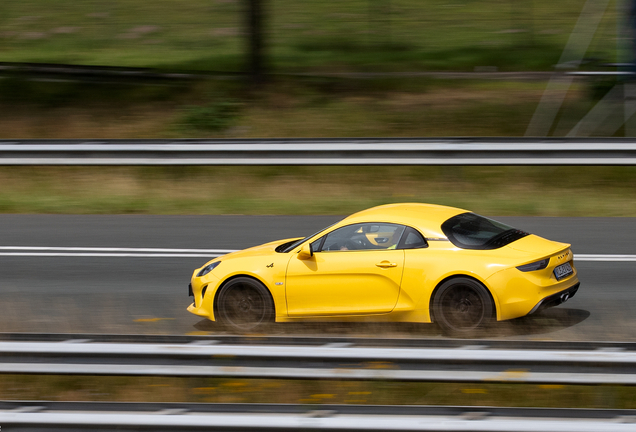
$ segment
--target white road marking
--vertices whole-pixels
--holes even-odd
[[[53,247],[31,246],[0,246],[0,256],[50,257],[141,257],[164,258],[212,258],[221,256],[236,251],[227,249],[177,249],[155,248],[109,248],[87,247]]]
[[[126,257],[189,258],[193,257],[208,258],[218,257],[238,250],[228,249],[180,249],[158,248],[124,248],[82,247],[58,247],[36,246],[0,246],[0,256],[56,257]],[[579,262],[591,261],[610,262],[636,262],[636,254],[575,254],[574,259]]]
[[[90,247],[52,247],[30,246],[0,246],[0,250],[17,250],[40,251],[77,251],[100,252],[155,252],[178,253],[219,253],[221,254],[233,252],[237,250],[221,249],[176,249],[154,248],[112,248]]]
[[[58,253],[39,252],[17,252],[13,253],[9,252],[0,252],[0,256],[16,256],[39,257],[141,257],[164,258],[191,258],[195,257],[202,258],[213,258],[225,255],[223,254],[177,254],[161,253],[153,254],[131,253],[66,253],[62,252]]]
[[[636,261],[636,255],[605,255],[597,254],[599,255],[591,254],[575,254],[574,257],[575,261],[595,261],[618,262],[631,262]]]

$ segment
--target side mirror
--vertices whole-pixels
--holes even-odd
[[[299,252],[298,253],[298,259],[302,260],[306,260],[312,257],[313,255],[313,251],[310,243],[305,243],[301,248]]]

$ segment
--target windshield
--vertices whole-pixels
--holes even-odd
[[[298,246],[304,242],[330,228],[336,224],[334,224],[322,229],[315,233],[309,236],[296,241],[290,243],[286,243],[277,247],[275,252],[286,253],[291,251]]]
[[[487,250],[496,249],[502,247],[528,235],[528,233],[511,227],[504,224],[473,213],[465,213],[453,217],[444,222],[441,227],[443,232],[452,243],[456,246],[465,249],[474,249]]]

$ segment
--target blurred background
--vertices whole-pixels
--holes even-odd
[[[186,138],[544,136],[619,137],[636,135],[631,116],[636,110],[631,79],[633,0],[364,0],[299,2],[288,0],[85,0],[79,1],[7,0],[0,3],[0,139],[97,139]],[[304,167],[61,167],[0,167],[0,212],[17,213],[346,214],[372,205],[398,201],[421,201],[465,207],[489,215],[630,216],[636,213],[632,195],[636,169],[625,167]]]
[[[0,2],[0,139],[292,138],[297,137],[633,137],[636,94],[632,81],[634,3],[630,0],[98,0],[4,0]],[[636,169],[631,166],[454,166],[366,166],[38,167],[0,166],[1,233],[8,245],[118,247],[241,248],[280,237],[302,236],[329,224],[299,216],[303,229],[283,218],[239,215],[329,215],[332,219],[378,204],[412,201],[451,205],[491,216],[636,216]],[[186,286],[191,272],[203,259],[128,260],[13,257],[3,261],[0,324],[2,331],[35,331],[208,334],[219,330],[187,314]],[[277,391],[281,399],[270,397],[280,383],[228,380],[138,380],[128,387],[125,380],[80,382],[25,376],[0,377],[2,398],[186,400],[223,402],[364,403],[446,403],[634,408],[633,388],[538,386],[520,392],[517,386],[410,385],[295,382]],[[575,299],[581,308],[511,324],[500,337],[536,339],[634,340],[629,262],[599,269],[588,263],[586,289]],[[554,224],[555,240],[572,242],[573,232],[588,240],[588,250],[573,244],[575,253],[633,253],[631,220],[618,230],[613,219],[590,220],[594,230],[569,219],[534,219],[537,229]],[[439,336],[434,328],[302,327],[304,333]],[[233,215],[215,225],[211,215]],[[195,224],[190,216],[154,216],[163,215],[206,215]],[[519,229],[532,224],[532,217],[519,220]]]
[[[520,0],[479,0],[426,1],[412,0],[327,0],[304,2],[285,0],[85,0],[81,1],[7,0],[0,5],[0,133],[0,138],[65,138],[230,137],[481,136],[566,135],[623,77],[614,73],[629,70],[615,65],[631,62],[631,0]],[[593,72],[600,75],[574,75],[556,115],[537,128],[528,127],[554,72]],[[580,131],[579,135],[623,136],[632,132],[621,126]]]

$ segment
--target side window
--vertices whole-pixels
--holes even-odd
[[[422,235],[416,230],[410,227],[406,227],[405,233],[399,246],[400,249],[407,249],[424,248],[428,247],[428,244]]]
[[[346,226],[333,231],[326,236],[321,251],[340,251],[363,250],[377,250],[396,249],[405,227],[402,225],[383,223],[365,223]]]
[[[314,252],[318,252],[321,250],[322,244],[325,239],[325,236],[324,236],[320,238],[311,243],[311,250]]]

